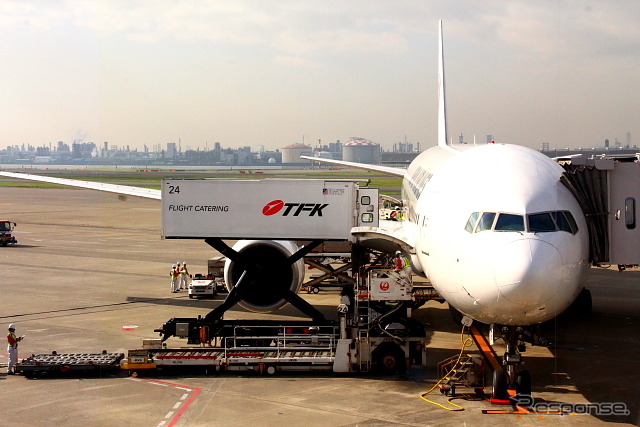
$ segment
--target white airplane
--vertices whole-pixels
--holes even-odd
[[[395,168],[303,156],[308,160],[380,172],[402,177],[402,202],[406,212],[402,222],[381,221],[378,230],[354,229],[352,233],[365,239],[363,245],[388,249],[391,241],[411,256],[414,272],[426,276],[437,291],[459,313],[482,323],[501,326],[499,333],[508,345],[503,360],[507,372],[494,371],[494,387],[498,384],[531,383],[528,372],[515,373],[515,367],[521,363],[520,351],[524,344],[523,336],[534,336],[536,331],[525,331],[561,314],[585,291],[582,310],[590,310],[590,293],[583,287],[591,264],[589,256],[589,234],[584,214],[576,199],[560,179],[564,170],[556,161],[532,149],[512,144],[449,144],[447,133],[442,25],[439,21],[439,79],[438,133],[437,146],[423,152],[413,160],[407,169]],[[494,388],[494,394],[505,394]]]
[[[588,231],[583,213],[576,199],[560,181],[563,170],[555,161],[532,149],[511,144],[451,145],[447,141],[442,20],[439,24],[439,84],[438,145],[422,153],[405,169],[309,157],[302,157],[308,160],[376,171],[403,177],[402,200],[406,211],[405,218],[400,222],[383,221],[378,229],[353,229],[354,234],[365,238],[365,244],[382,248],[399,247],[411,255],[414,271],[427,277],[438,292],[452,307],[470,318],[486,324],[506,325],[508,331],[502,335],[508,343],[508,353],[516,365],[519,361],[517,327],[539,324],[555,317],[564,311],[580,294],[590,265]],[[3,176],[62,184],[160,200],[160,191],[117,185],[96,183],[0,171]],[[282,299],[265,303],[247,302],[246,308],[258,307],[262,312],[282,307]],[[290,290],[297,293],[301,284],[295,263]],[[292,255],[297,248],[272,242],[265,243]],[[266,242],[244,241],[233,247],[240,251]],[[227,286],[234,288],[233,280]]]
[[[405,169],[394,168],[303,156],[304,159],[382,172],[403,177],[402,199],[406,212],[404,221],[386,223],[377,230],[354,230],[356,235],[382,240],[394,240],[412,255],[414,272],[427,276],[434,287],[448,303],[462,313],[482,323],[518,326],[533,325],[552,319],[564,311],[581,292],[590,265],[588,232],[583,212],[575,198],[559,179],[565,170],[552,159],[532,149],[511,144],[449,145],[447,136],[442,25],[440,20],[438,145],[423,152]]]

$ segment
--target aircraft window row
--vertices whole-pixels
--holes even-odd
[[[484,231],[522,232],[526,231],[534,233],[541,232],[565,231],[575,235],[578,230],[577,224],[570,211],[552,211],[526,215],[526,226],[525,223],[525,216],[521,215],[507,213],[485,212],[473,212],[470,216],[464,230],[472,234]]]

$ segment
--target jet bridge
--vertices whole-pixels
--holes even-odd
[[[584,212],[589,230],[590,242],[590,257],[593,265],[618,265],[621,270],[626,267],[640,264],[640,227],[638,215],[638,201],[640,201],[640,153],[633,156],[621,156],[607,155],[586,157],[582,155],[559,161],[565,170],[561,180],[576,197]]]

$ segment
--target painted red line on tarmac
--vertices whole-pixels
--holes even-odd
[[[186,385],[167,382],[152,379],[140,378],[138,377],[137,379],[155,383],[173,386],[182,389],[189,389],[193,391],[189,399],[185,401],[180,410],[176,413],[167,426],[170,427],[174,426],[186,410],[199,394],[201,392],[201,388],[195,387],[186,386]]]
[[[194,392],[188,400],[187,400],[168,425],[168,427],[170,427],[174,426],[184,412],[199,394],[201,390],[200,388],[193,388]]]

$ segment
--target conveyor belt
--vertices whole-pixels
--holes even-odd
[[[227,366],[235,364],[278,363],[288,364],[292,363],[329,364],[333,363],[335,351],[326,347],[319,349],[307,348],[285,348],[275,349],[244,347],[229,349],[223,349],[217,348],[177,351],[173,350],[152,351],[152,359],[156,365],[198,365]]]

